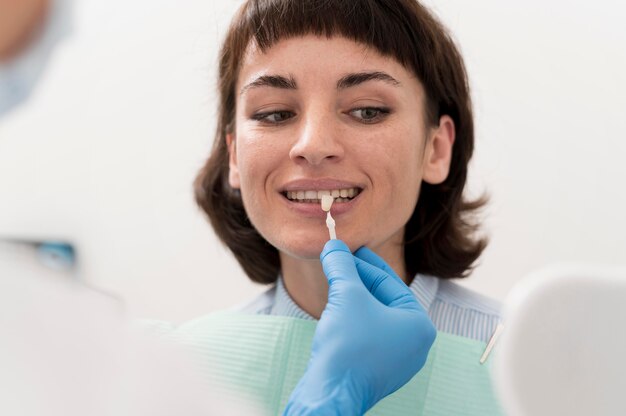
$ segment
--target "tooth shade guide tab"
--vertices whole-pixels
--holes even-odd
[[[324,212],[329,212],[333,203],[334,199],[332,196],[328,195],[323,195],[321,199],[321,206]]]
[[[327,194],[323,194],[321,200],[321,209],[327,213],[326,218],[326,225],[328,229],[330,239],[336,239],[335,222],[331,215],[330,210],[332,206],[334,199],[331,195]]]

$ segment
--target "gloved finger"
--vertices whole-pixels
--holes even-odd
[[[363,246],[353,254],[358,258],[386,272],[394,277],[397,281],[403,282],[402,280],[390,266],[379,256],[367,247]]]
[[[320,257],[324,272],[330,285],[329,296],[335,291],[345,286],[354,286],[357,284],[362,287],[361,281],[355,265],[355,259],[348,247],[342,240],[332,239],[326,243]]]
[[[381,269],[356,257],[355,262],[356,268],[363,283],[372,295],[382,303],[387,306],[392,307],[398,307],[402,308],[424,310],[406,284],[400,280],[397,276],[393,276]]]

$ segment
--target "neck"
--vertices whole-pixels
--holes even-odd
[[[323,271],[321,263],[317,258],[313,260],[296,258],[280,252],[281,270],[284,284],[287,291],[296,304],[315,319],[319,319],[328,299],[328,283]],[[406,284],[408,282],[404,260],[404,252],[402,244],[392,241],[378,247],[370,248],[387,262]]]
[[[320,260],[308,260],[295,258],[281,252],[281,271],[285,288],[295,303],[303,310],[316,319],[319,319],[328,299],[328,284],[323,272]]]

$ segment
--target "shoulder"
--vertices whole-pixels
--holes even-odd
[[[460,308],[473,310],[478,313],[500,316],[501,306],[500,302],[472,290],[450,280],[441,279],[438,292],[435,298]]]
[[[449,280],[440,279],[437,293],[429,311],[431,318],[438,330],[449,333],[485,342],[489,340],[501,319],[500,314],[501,306],[499,302]]]

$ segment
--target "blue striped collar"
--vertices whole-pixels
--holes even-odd
[[[278,277],[276,285],[276,292],[274,302],[269,313],[271,315],[275,315],[286,316],[311,320],[315,320],[312,316],[303,310],[296,304],[287,291],[283,282],[282,276]],[[429,311],[431,305],[437,293],[439,286],[439,280],[434,277],[417,274],[409,286],[411,291],[426,311]]]

